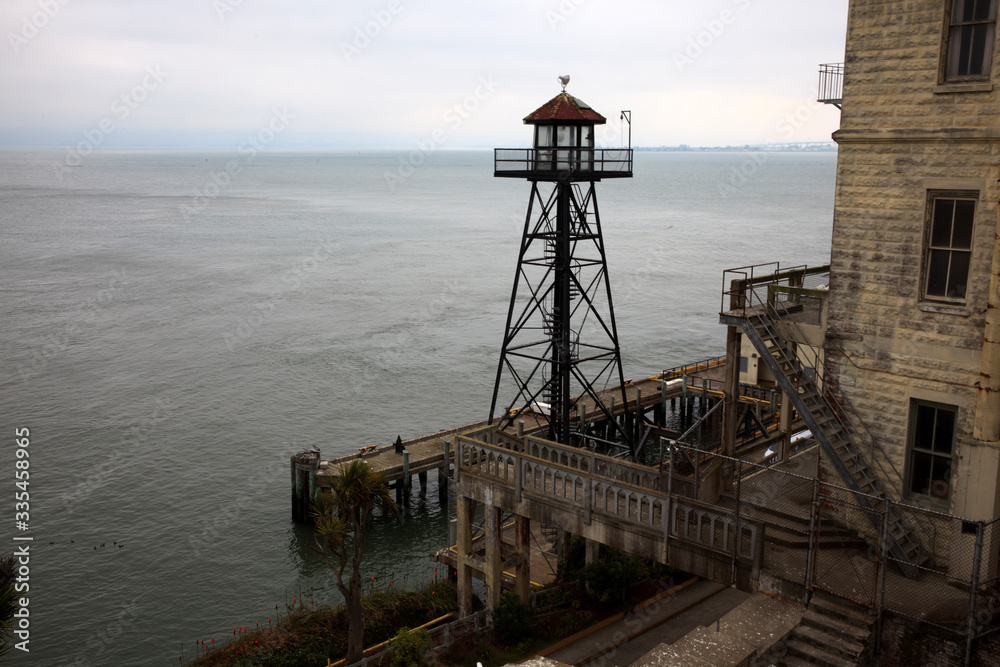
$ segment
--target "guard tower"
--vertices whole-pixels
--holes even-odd
[[[616,425],[616,444],[634,455],[632,437],[612,417],[613,388],[621,405],[626,406],[619,345],[595,187],[600,179],[632,177],[632,149],[595,149],[594,126],[606,123],[606,118],[564,90],[569,77],[560,77],[564,91],[524,118],[524,123],[534,127],[534,147],[526,149],[495,149],[495,176],[528,179],[531,189],[490,412],[490,425],[499,416],[499,427],[509,426],[526,408],[548,416],[548,439],[571,445],[580,410],[578,403],[587,404],[587,415],[602,414]],[[510,399],[497,414],[499,394],[510,394]]]

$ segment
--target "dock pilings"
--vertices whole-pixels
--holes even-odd
[[[294,521],[300,523],[309,523],[311,499],[316,489],[316,475],[320,462],[320,453],[318,449],[299,453],[291,457],[292,495],[292,513]]]

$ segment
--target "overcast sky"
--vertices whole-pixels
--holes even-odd
[[[840,122],[838,109],[815,102],[818,63],[843,61],[847,0],[508,0],[500,1],[415,0],[1,0],[0,23],[6,41],[0,59],[0,145],[74,145],[88,137],[104,146],[234,146],[268,126],[278,130],[273,147],[410,147],[419,142],[434,142],[437,147],[523,146],[531,141],[521,119],[560,91],[557,75],[572,75],[568,90],[610,119],[599,143],[618,146],[619,110],[632,109],[632,145],[731,145],[792,141],[827,141]]]

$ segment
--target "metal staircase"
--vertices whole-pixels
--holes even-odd
[[[765,302],[751,306],[745,299],[745,307],[721,313],[722,324],[737,325],[751,342],[786,394],[859,504],[871,512],[864,512],[872,522],[876,534],[887,533],[890,554],[907,577],[917,578],[920,568],[930,566],[931,557],[924,545],[930,538],[932,529],[915,514],[896,504],[903,500],[901,476],[847,402],[823,377],[821,353],[791,340],[805,340],[788,316],[787,306],[777,305],[773,293]],[[880,499],[892,500],[887,526],[879,525]],[[743,295],[753,300],[753,289]]]

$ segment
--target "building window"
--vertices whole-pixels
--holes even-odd
[[[971,257],[974,222],[977,194],[967,193],[963,196],[952,193],[932,193],[928,203],[929,215],[925,262],[924,297],[928,299],[955,302],[965,302]]]
[[[951,471],[957,417],[957,407],[914,400],[911,404],[910,424],[909,479],[909,490],[911,494],[917,494],[947,501],[950,497]]]
[[[997,0],[953,0],[947,36],[945,72],[947,81],[956,81],[989,78],[995,34],[997,7]]]

